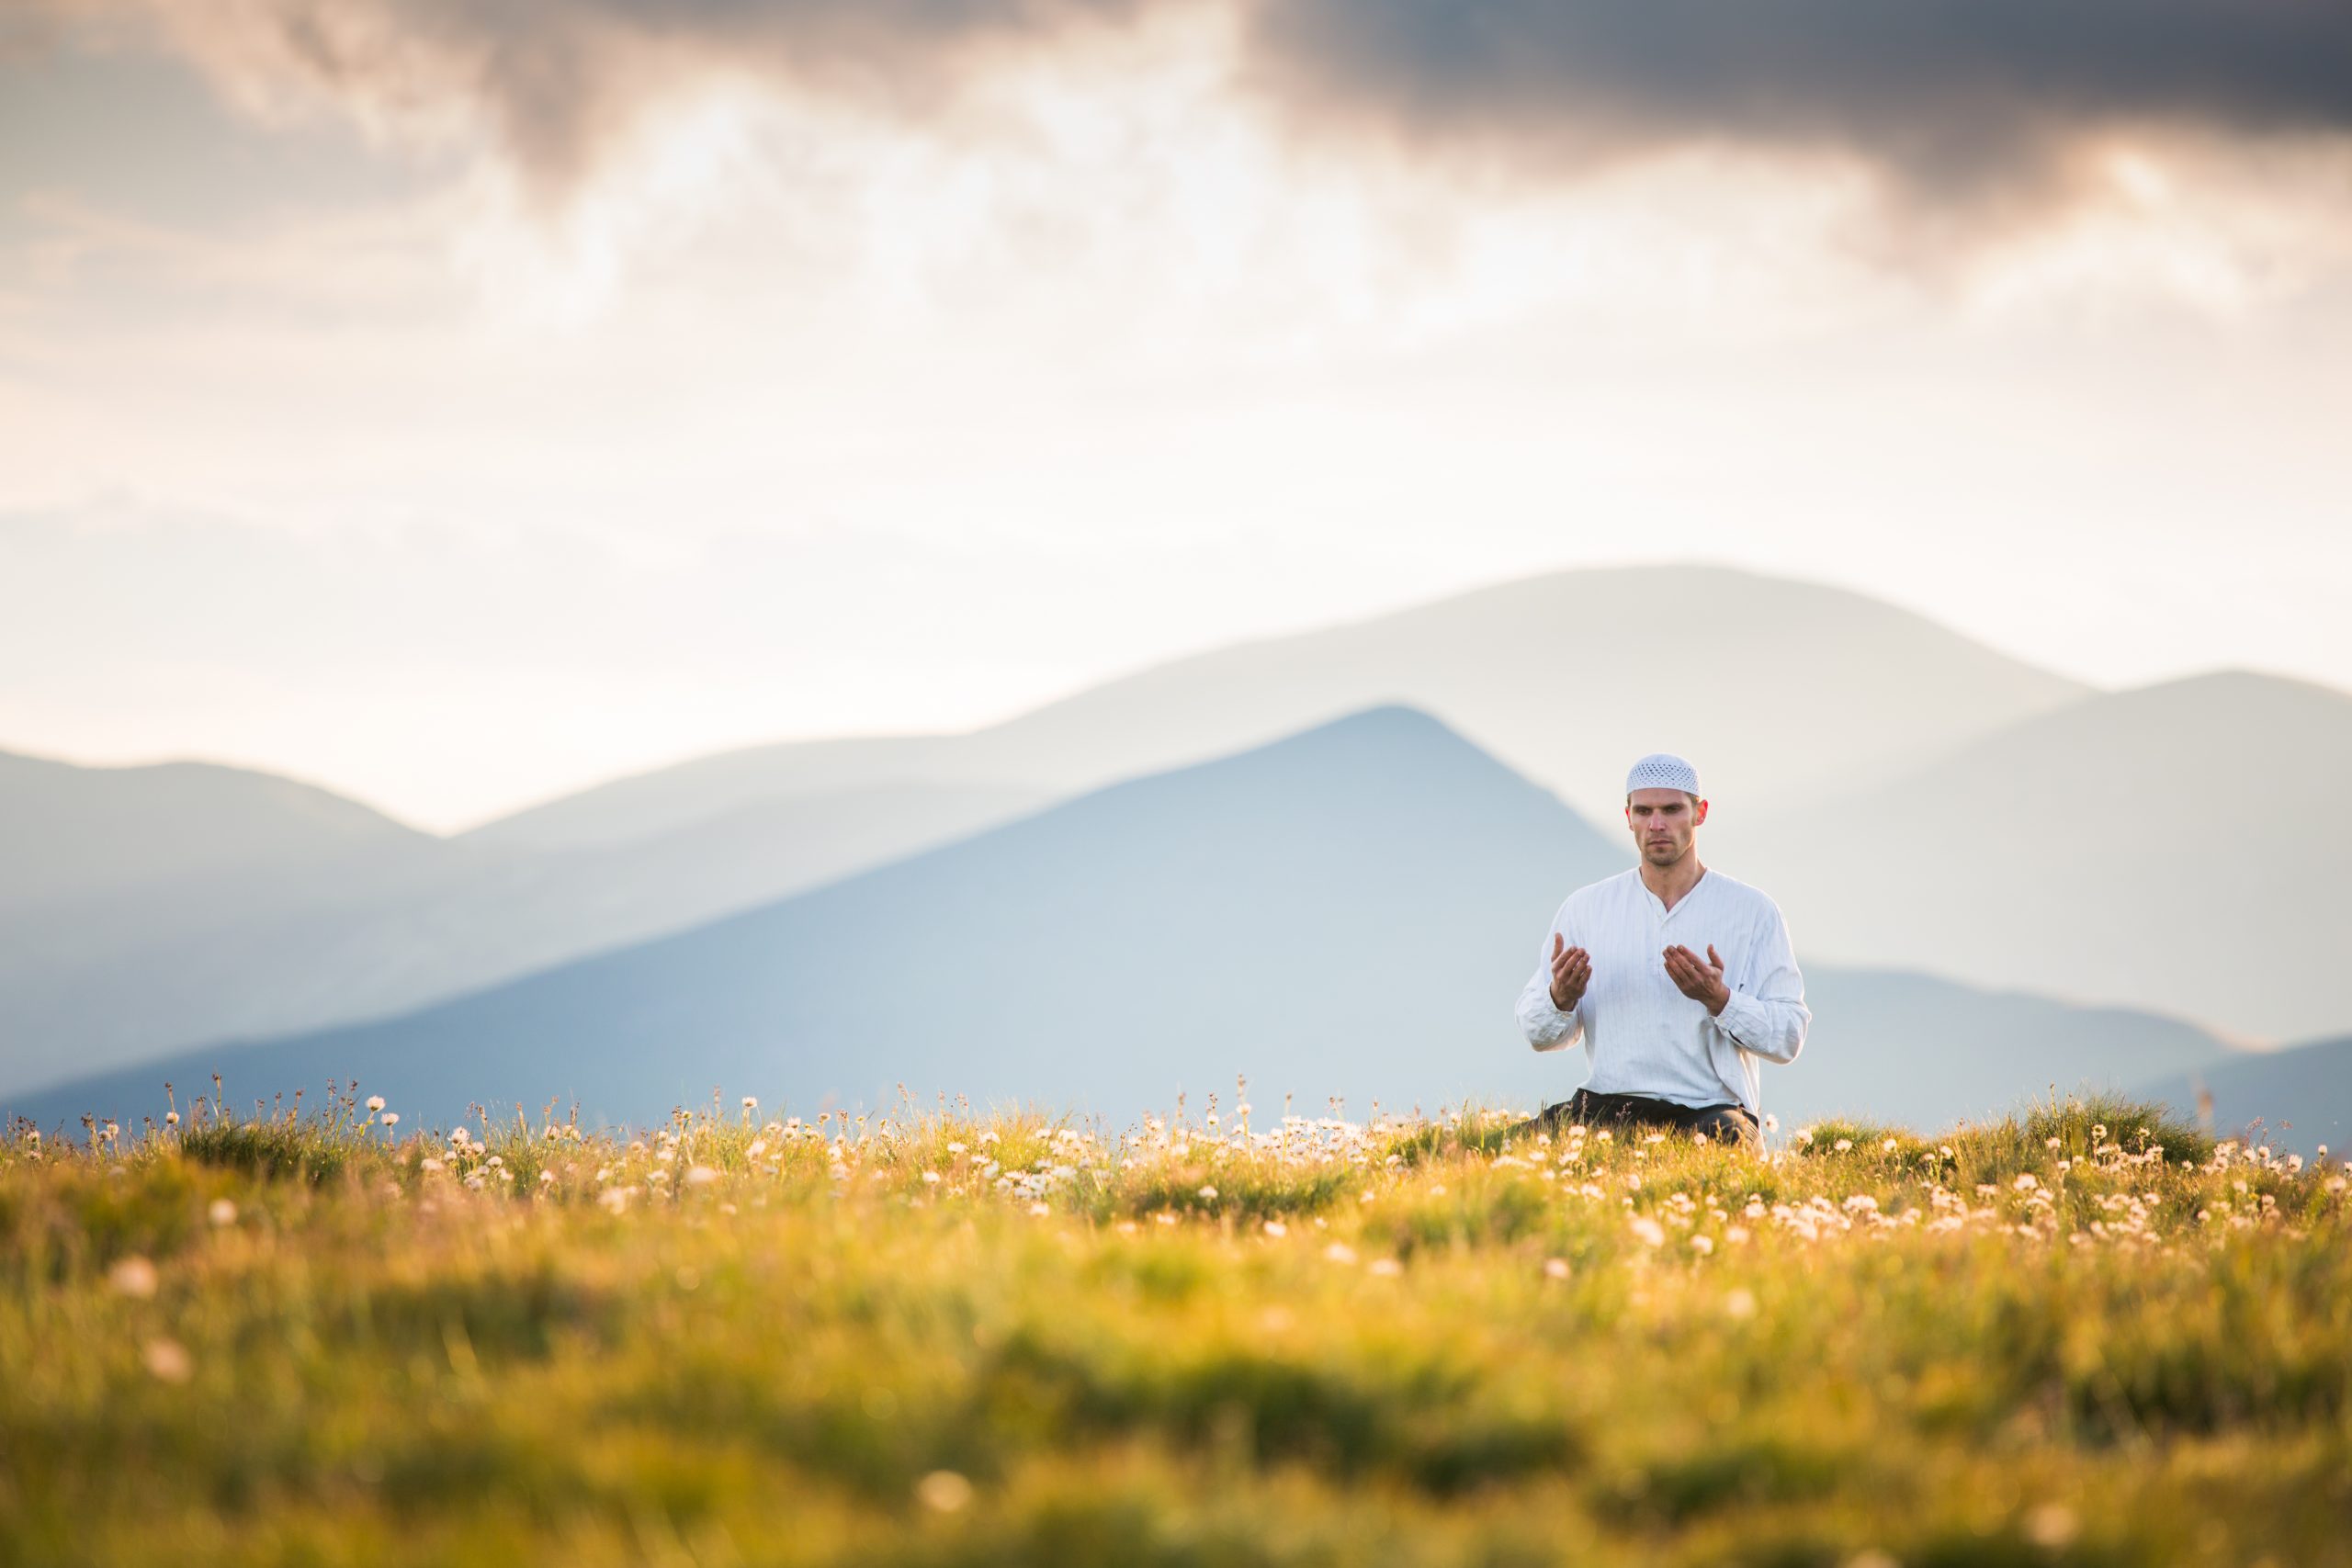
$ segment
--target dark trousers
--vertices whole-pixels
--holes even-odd
[[[1516,1131],[1531,1134],[1539,1130],[1556,1134],[1571,1123],[1618,1130],[1643,1128],[1705,1134],[1711,1142],[1736,1144],[1751,1151],[1761,1150],[1761,1136],[1755,1119],[1745,1108],[1732,1102],[1694,1108],[1645,1096],[1599,1093],[1579,1089],[1570,1100],[1552,1105]]]

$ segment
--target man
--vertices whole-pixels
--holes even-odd
[[[1687,1131],[1760,1148],[1760,1061],[1793,1062],[1811,1022],[1785,920],[1767,896],[1702,863],[1694,836],[1709,812],[1693,766],[1676,755],[1659,753],[1637,761],[1626,782],[1626,818],[1639,859],[1636,868],[1572,892],[1554,919],[1537,970],[1520,998],[1516,1013],[1526,1038],[1538,1052],[1563,1049],[1582,1042],[1591,1068],[1588,1080],[1571,1100],[1547,1108],[1535,1125],[1622,1123]]]

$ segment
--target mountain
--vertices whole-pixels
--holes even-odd
[[[1816,964],[1806,967],[1808,1001],[1816,1017],[1804,1053],[1792,1070],[1766,1069],[1766,1104],[1791,1128],[1834,1115],[1850,1115],[1926,1130],[2013,1111],[2026,1101],[2089,1086],[2114,1089],[2174,1071],[2207,1071],[2236,1056],[2223,1041],[2188,1022],[2146,1011],[2078,1007],[2040,996],[1990,991],[1917,973],[1848,969]]]
[[[668,834],[609,849],[543,853],[427,840],[400,864],[356,869],[341,860],[282,873],[227,872],[0,916],[0,1088],[17,1091],[226,1034],[277,1034],[389,1015],[580,956],[704,922],[955,839],[1035,807],[1038,797],[1017,790],[906,786],[756,804]]]
[[[2335,892],[2352,876],[2352,822],[2334,807],[2352,796],[2352,695],[2301,682],[2249,673],[2220,673],[2092,698],[2001,729],[1879,786],[1844,789],[1753,826],[1729,825],[1715,839],[1776,892],[1801,942],[1840,962],[1922,968],[1982,983],[2156,1009],[2259,1039],[2311,1037],[2343,1029],[2352,1013],[2338,979],[2341,955],[2352,943],[2352,908]]]
[[[373,866],[424,850],[435,840],[366,806],[293,780],[232,767],[187,761],[133,767],[92,767],[0,751],[0,914],[58,900],[76,900],[165,886],[227,871],[265,878],[322,864]]]
[[[393,1013],[763,903],[929,848],[1103,783],[1229,752],[1399,694],[1421,696],[1561,786],[1600,800],[1606,820],[1626,759],[1660,742],[1661,711],[1700,715],[1674,742],[1702,751],[1717,794],[1824,766],[1885,767],[1913,749],[2072,695],[2079,689],[1994,655],[1916,617],[1847,592],[1705,568],[1657,568],[1540,577],[1335,630],[1249,645],[1148,671],[973,736],[842,739],[726,754],[586,792],[449,841],[413,832],[350,802],[267,775],[188,764],[109,771],[0,758],[0,1092],[213,1039],[310,1030]],[[1782,719],[1756,702],[1663,705],[1649,682],[1698,690],[1731,669],[1804,691],[1831,739],[1792,745]],[[1575,671],[1576,723],[1557,722],[1561,671]],[[1661,615],[1677,627],[1657,648]]]
[[[2220,1136],[2245,1136],[2250,1141],[2311,1157],[2324,1145],[2338,1161],[2352,1153],[2352,1036],[2342,1036],[2269,1053],[2241,1055],[2192,1071],[2171,1074],[2144,1085],[2143,1091],[2193,1118],[2205,1113],[2200,1095],[2211,1094],[2211,1126]]]
[[[898,1088],[1129,1117],[1188,1090],[1195,1108],[1248,1072],[1261,1117],[1291,1092],[1308,1115],[1340,1094],[1351,1111],[1476,1100],[1527,1105],[1565,1097],[1584,1076],[1582,1055],[1531,1053],[1509,1018],[1554,908],[1569,888],[1621,869],[1626,857],[1560,803],[1426,716],[1393,706],[1361,714],[1238,756],[1115,785],[946,846],[747,913],[379,1023],[263,1043],[220,1046],[18,1100],[44,1125],[90,1111],[130,1118],[159,1106],[161,1081],[204,1086],[218,1067],[237,1100],[353,1077],[419,1123],[458,1117],[471,1100],[504,1108],[577,1100],[590,1119],[644,1120],[721,1089],[807,1114],[826,1104],[886,1105]],[[2217,1058],[2221,1046],[2154,1019],[2067,1031],[2068,1010],[1917,978],[1813,974],[1818,1023],[1804,1059],[1766,1074],[1767,1108],[1899,1109],[1925,1122],[2015,1100],[2046,1084]],[[1949,1098],[1942,1110],[1916,1098],[1922,1084]]]
[[[1917,615],[1843,590],[1707,566],[1656,566],[1557,572],[1481,590],[1355,624],[1231,647],[1154,667],[969,735],[891,737],[787,743],[716,755],[589,790],[481,827],[471,836],[481,842],[544,848],[616,843],[764,799],[888,782],[987,783],[1069,793],[1251,747],[1375,704],[1405,703],[1425,710],[1600,821],[1617,817],[1625,767],[1638,755],[1666,748],[1693,756],[1718,801],[1739,813],[1804,797],[1826,784],[1883,775],[1975,736],[2083,697],[2089,689],[2005,657]]]

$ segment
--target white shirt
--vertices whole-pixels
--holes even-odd
[[[1708,869],[1670,911],[1644,882],[1638,867],[1574,891],[1563,903],[1544,940],[1537,969],[1518,1000],[1517,1016],[1526,1039],[1539,1052],[1563,1049],[1582,1041],[1591,1068],[1585,1088],[1595,1093],[1637,1094],[1692,1107],[1736,1102],[1760,1116],[1759,1059],[1787,1064],[1801,1051],[1811,1019],[1785,921],[1771,898],[1718,871]],[[1719,1017],[1680,991],[1665,970],[1663,953],[1668,946],[1686,946],[1705,961],[1711,943],[1724,963],[1724,981],[1732,992]],[[1553,934],[1590,953],[1592,975],[1575,1010],[1563,1014],[1550,1000]]]

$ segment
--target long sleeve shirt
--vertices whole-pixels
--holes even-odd
[[[1637,1094],[1693,1107],[1736,1102],[1760,1116],[1760,1061],[1792,1062],[1802,1049],[1811,1020],[1785,920],[1775,904],[1760,891],[1710,868],[1669,911],[1634,869],[1578,889],[1566,898],[1544,938],[1537,969],[1520,997],[1516,1014],[1525,1037],[1537,1051],[1562,1050],[1582,1042],[1591,1070],[1584,1087],[1596,1093]],[[1670,945],[1687,946],[1704,962],[1711,943],[1723,960],[1729,998],[1718,1017],[1681,992],[1665,970],[1663,953]],[[1589,953],[1593,973],[1575,1010],[1563,1013],[1550,999],[1551,955],[1554,933]]]

